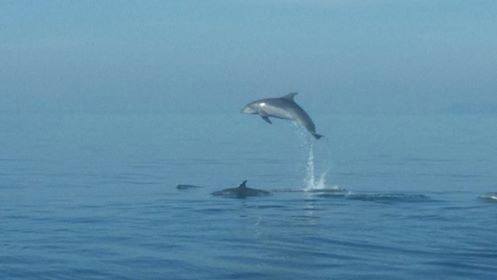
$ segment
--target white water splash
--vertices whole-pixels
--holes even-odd
[[[328,172],[328,170],[322,173],[319,177],[319,179],[316,179],[315,170],[314,146],[314,145],[312,141],[309,144],[309,152],[307,161],[306,166],[306,174],[304,184],[304,189],[307,190],[325,189],[326,187],[326,176]]]
[[[307,131],[297,124],[298,123],[292,122],[296,128],[303,142],[302,141],[301,149],[308,149],[308,155],[306,164],[306,168],[304,182],[304,191],[329,190],[343,190],[338,186],[332,186],[328,187],[326,184],[326,179],[329,169],[323,172],[317,177],[315,160],[314,151],[314,139],[310,137]]]
[[[495,202],[497,202],[497,193],[487,193],[480,196],[480,198],[484,200]]]

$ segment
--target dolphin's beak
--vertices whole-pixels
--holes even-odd
[[[241,110],[241,113],[248,114],[253,114],[254,112],[254,110],[248,106],[244,106]]]
[[[257,114],[258,112],[257,108],[255,107],[253,103],[250,103],[246,105],[242,108],[241,113],[248,114]]]

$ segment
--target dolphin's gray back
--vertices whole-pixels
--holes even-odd
[[[270,195],[270,192],[264,190],[260,190],[246,187],[239,187],[235,188],[230,188],[219,191],[213,192],[212,195],[217,196],[221,196],[235,198],[244,198],[252,196],[263,196]]]
[[[267,104],[265,111],[269,116],[284,119],[288,119],[293,120],[297,122],[311,132],[315,134],[315,125],[312,120],[309,116],[298,104],[291,100],[284,98],[269,98],[267,99],[263,99],[259,102],[263,102]]]
[[[266,104],[263,108],[264,112],[265,113],[272,117],[283,119],[293,119],[294,117],[290,109],[292,106],[291,102],[278,98],[266,98],[268,99],[263,99],[256,101],[261,104]]]

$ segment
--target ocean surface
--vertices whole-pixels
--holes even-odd
[[[0,279],[497,279],[497,194],[497,155],[497,115],[313,115],[318,131],[326,136],[318,142],[287,121],[275,120],[272,126],[255,116],[242,115],[238,111],[227,114],[0,114]],[[249,187],[272,191],[271,196],[240,199],[213,197],[212,192],[238,185],[246,179]],[[177,184],[193,184],[202,188],[177,190]]]

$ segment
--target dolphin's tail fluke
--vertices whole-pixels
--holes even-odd
[[[319,139],[323,137],[324,136],[316,133],[311,134],[317,139]]]

